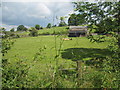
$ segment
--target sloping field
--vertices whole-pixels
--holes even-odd
[[[51,79],[54,71],[52,68],[55,68],[57,61],[57,65],[60,69],[71,68],[76,68],[76,60],[81,60],[83,61],[92,59],[96,57],[103,57],[111,54],[108,53],[110,53],[106,48],[108,44],[108,42],[104,43],[92,43],[85,37],[72,37],[72,40],[63,40],[63,38],[69,38],[66,36],[61,36],[55,35],[57,36],[49,35],[46,36],[30,37],[20,38],[16,39],[15,43],[5,56],[4,58],[8,58],[8,60],[14,67],[16,62],[20,60],[24,61],[26,64],[30,66],[29,73],[28,77],[33,79],[33,82],[29,82],[34,84],[32,85],[35,86],[39,83],[45,79],[45,75],[47,75],[46,79],[47,78]],[[74,81],[72,81],[66,80],[62,83],[66,85],[66,87],[73,87],[73,85]],[[41,84],[37,86],[42,88]],[[61,83],[63,80],[64,79],[61,79]]]

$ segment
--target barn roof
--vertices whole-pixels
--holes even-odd
[[[87,32],[87,27],[85,26],[70,26],[69,29],[69,33],[82,33]]]
[[[87,26],[70,26],[69,29],[83,29],[87,28]]]

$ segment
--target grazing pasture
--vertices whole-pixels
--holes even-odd
[[[76,61],[80,61],[84,62],[82,64],[84,69],[87,70],[87,73],[90,72],[93,74],[99,73],[99,71],[95,70],[95,66],[93,69],[93,63],[91,63],[92,62],[94,62],[98,64],[101,62],[102,64],[102,60],[98,62],[93,60],[95,60],[95,58],[99,57],[110,56],[111,52],[108,50],[106,48],[109,43],[110,42],[96,43],[92,43],[85,37],[74,37],[70,38],[72,40],[63,40],[63,38],[67,38],[68,39],[70,37],[68,37],[64,35],[49,35],[45,36],[31,37],[26,37],[15,39],[15,42],[11,49],[8,52],[3,58],[7,58],[9,63],[15,67],[17,62],[22,60],[25,65],[30,66],[28,71],[28,75],[27,78],[30,79],[29,85],[30,84],[31,86],[29,87],[56,87],[54,86],[52,86],[55,81],[52,79],[56,76],[54,76],[54,72],[56,67],[59,69],[57,70],[63,70],[61,75],[62,75],[59,79],[59,85],[60,83],[64,86],[62,87],[75,87],[75,80],[74,82],[76,76],[75,76],[77,72],[76,72],[75,68],[77,68],[77,66]],[[84,75],[85,79],[87,77],[86,74]],[[87,82],[90,83],[90,87],[92,84],[92,82]],[[80,87],[84,87],[85,82],[84,84]],[[58,87],[61,87],[61,85],[56,86]],[[93,77],[89,76],[90,77],[89,79]],[[90,63],[90,60],[92,60],[92,61]],[[45,85],[48,84],[48,86]],[[99,88],[99,83],[98,86]],[[64,79],[64,83],[63,81]]]

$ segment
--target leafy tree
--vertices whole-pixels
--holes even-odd
[[[27,29],[24,25],[20,25],[17,27],[17,31],[27,31]]]
[[[60,17],[60,21],[59,26],[61,27],[62,26],[66,26],[67,24],[65,22],[65,18],[67,17]]]
[[[60,27],[68,25],[64,22],[60,22],[59,25]]]
[[[56,27],[58,25],[54,25],[51,27]]]
[[[3,26],[1,29],[0,27],[0,31],[5,34],[6,34],[6,30]]]
[[[9,31],[14,32],[16,30],[13,28]]]
[[[37,30],[41,29],[40,25],[36,24],[35,27]]]
[[[5,31],[6,30],[3,26],[2,28],[0,28],[1,31]]]
[[[23,30],[26,31],[28,30],[25,26]]]
[[[90,30],[94,29],[98,31],[101,31],[102,29],[102,32],[107,33],[112,32],[116,32],[116,37],[115,37],[118,42],[117,46],[118,45],[120,48],[120,40],[119,36],[120,30],[120,25],[119,27],[120,23],[120,1],[118,2],[98,2],[94,3],[84,2],[76,2],[74,3],[76,7],[76,11],[80,11],[79,12],[86,15],[86,17],[85,17],[88,23],[88,28],[89,26]],[[97,27],[92,26],[94,25]]]
[[[101,32],[106,34],[111,32],[111,39],[113,39],[110,45],[109,44],[109,49],[113,52],[115,53],[109,57],[106,57],[104,63],[104,69],[106,69],[109,71],[107,72],[114,73],[115,75],[116,81],[112,80],[117,84],[118,84],[120,79],[120,73],[119,64],[118,64],[120,60],[120,1],[116,2],[105,2],[105,0],[101,1],[103,2],[98,2],[100,1],[98,0],[99,1],[95,3],[83,2],[74,2],[75,8],[77,12],[78,10],[78,12],[86,15],[86,17],[85,17],[88,23],[88,27],[90,30],[91,32],[94,28],[97,32]],[[105,42],[104,37],[105,39],[105,36],[101,36],[95,37],[91,35],[88,37],[91,41],[96,42]],[[112,72],[111,70],[112,68]]]
[[[85,24],[85,16],[87,15],[83,14],[71,14],[68,20],[68,24],[69,26],[72,25],[76,25],[74,26]]]
[[[51,28],[51,23],[48,23],[47,28]]]
[[[42,25],[40,28],[41,29],[43,29]]]
[[[37,36],[38,36],[38,30],[35,29],[37,28],[32,27],[29,29],[30,33],[29,35],[34,37]]]

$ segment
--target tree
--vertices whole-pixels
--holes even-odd
[[[47,28],[51,28],[51,23],[48,23]]]
[[[2,28],[0,28],[1,31],[5,31],[6,30],[3,26]]]
[[[54,25],[51,27],[56,27],[58,25]]]
[[[40,28],[41,29],[43,29],[42,25]]]
[[[40,25],[36,24],[35,27],[37,30],[41,29]]]
[[[85,17],[88,23],[88,28],[89,26],[90,30],[95,29],[97,31],[101,32],[102,29],[102,32],[107,33],[112,32],[116,32],[117,36],[116,38],[118,42],[117,46],[118,45],[120,48],[120,38],[118,38],[120,31],[120,25],[119,27],[120,23],[120,1],[118,2],[98,2],[94,3],[84,2],[74,2],[74,3],[76,7],[76,11],[79,11],[79,13],[85,14]],[[92,26],[94,25],[97,27]]]
[[[86,15],[84,14],[77,14],[73,13],[75,14],[71,14],[68,20],[68,25],[70,26],[71,25],[75,26],[85,24],[86,23],[85,18]]]
[[[28,30],[25,26],[23,30],[23,31],[27,31]]]
[[[6,34],[6,28],[2,27],[1,29],[0,27],[0,31],[5,34]]]
[[[65,18],[67,17],[60,17],[60,21],[59,26],[61,27],[62,26],[66,26],[67,24],[65,22]]]
[[[86,15],[86,17],[85,17],[88,23],[88,27],[90,30],[91,32],[94,29],[98,32],[106,34],[111,32],[112,37],[110,38],[114,38],[109,46],[110,46],[109,49],[110,50],[113,52],[115,53],[109,57],[105,57],[104,66],[105,70],[107,68],[108,71],[106,72],[111,72],[115,74],[115,78],[118,80],[120,79],[119,76],[120,76],[119,73],[120,75],[119,63],[118,65],[120,58],[120,1],[116,2],[106,2],[103,0],[102,2],[98,2],[100,1],[98,0],[99,1],[95,3],[83,2],[74,2],[75,8],[77,12],[78,10],[78,12]],[[91,41],[96,42],[105,42],[104,37],[105,39],[105,36],[101,36],[95,37],[91,35],[88,37]],[[114,81],[118,84],[119,81],[118,81]],[[110,70],[112,69],[113,71]],[[111,45],[112,44],[114,45]]]
[[[37,28],[32,27],[29,29],[30,33],[29,35],[34,37],[37,36],[38,36],[38,30],[35,29]]]
[[[60,22],[59,25],[60,27],[68,25],[64,22]]]
[[[27,31],[27,29],[24,25],[20,25],[17,27],[17,31]]]
[[[10,31],[13,32],[15,31],[13,27]]]

